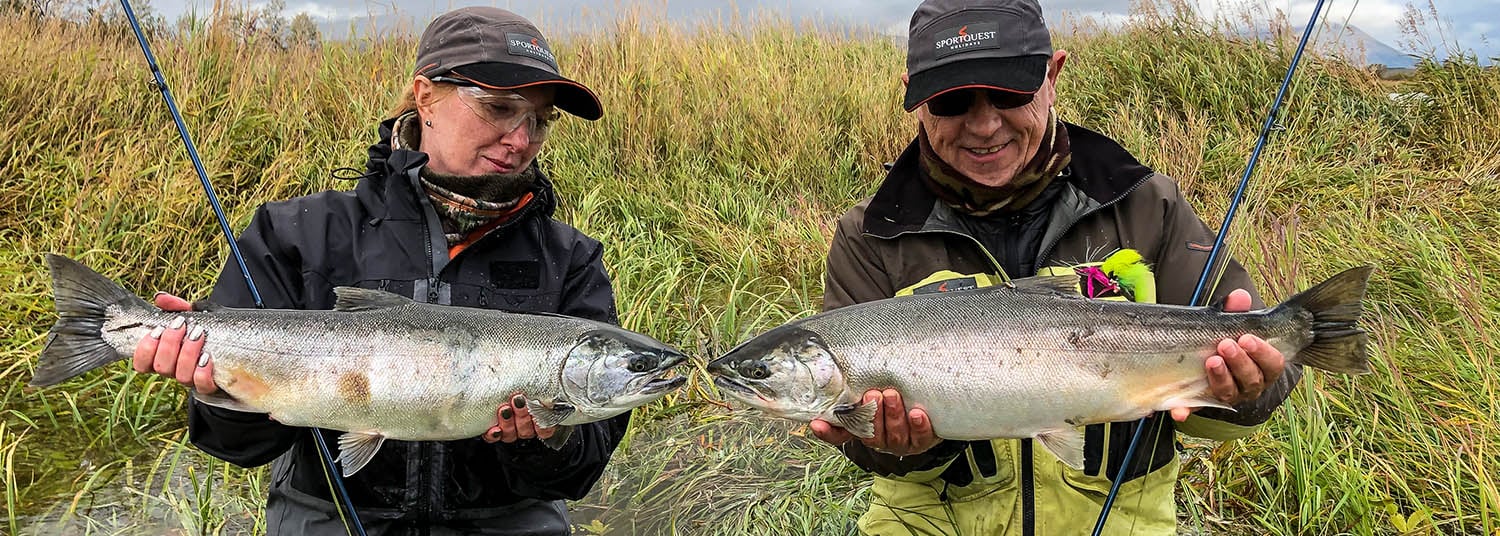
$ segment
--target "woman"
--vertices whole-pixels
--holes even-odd
[[[551,217],[556,203],[552,185],[534,161],[559,110],[593,121],[603,115],[599,101],[587,88],[562,76],[543,35],[526,19],[501,9],[474,6],[447,13],[434,20],[421,38],[413,77],[396,109],[380,128],[381,141],[370,147],[366,173],[353,191],[330,191],[262,206],[237,241],[266,308],[332,309],[335,286],[377,288],[432,303],[561,314],[617,323],[611,285],[602,263],[602,244]],[[580,499],[597,480],[628,424],[629,414],[575,428],[574,435],[559,452],[541,444],[553,431],[536,427],[524,406],[524,393],[517,393],[510,404],[497,408],[497,424],[480,438],[442,442],[387,442],[366,467],[344,482],[368,534],[569,534],[564,499]],[[247,468],[274,461],[266,515],[268,534],[343,534],[347,530],[338,517],[313,436],[305,430],[282,425],[262,416],[192,403],[188,406],[191,443],[209,454]],[[177,319],[138,344],[133,361],[135,370],[169,376],[202,393],[215,392],[211,357],[201,352],[208,334]],[[210,299],[221,305],[247,307],[255,305],[236,264],[228,264]],[[167,310],[188,310],[185,300],[158,294],[157,304]],[[336,444],[337,432],[321,431],[329,444]]]

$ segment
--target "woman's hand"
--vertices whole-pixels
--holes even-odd
[[[210,394],[219,390],[213,380],[213,366],[207,353],[203,352],[207,334],[203,328],[197,325],[189,326],[185,316],[176,316],[165,326],[158,326],[137,344],[132,360],[132,368],[139,373],[154,373],[177,381],[187,387],[203,394]],[[182,298],[159,292],[154,299],[155,305],[164,311],[175,312],[191,311],[191,304]]]

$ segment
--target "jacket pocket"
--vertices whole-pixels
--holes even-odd
[[[943,473],[942,478],[932,481],[939,494],[954,502],[962,502],[974,500],[999,490],[1014,488],[1017,484],[1017,472],[1015,452],[1018,440],[998,439],[987,442],[975,442]]]

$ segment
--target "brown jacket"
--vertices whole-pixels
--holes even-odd
[[[1144,166],[1110,138],[1077,126],[1066,124],[1073,150],[1071,166],[1057,179],[1065,183],[1053,201],[1034,264],[1040,269],[1096,262],[1119,248],[1137,249],[1154,272],[1158,303],[1188,304],[1215,236],[1182,196],[1175,181]],[[1001,274],[1001,264],[966,229],[953,209],[938,200],[916,174],[918,151],[915,142],[899,157],[876,194],[842,215],[828,255],[824,310],[895,296],[916,286],[930,288],[934,273],[948,271],[963,274]],[[999,487],[1020,488],[1016,517],[1026,523],[1035,523],[1035,493],[1051,494],[1033,469],[1043,467],[1057,481],[1050,457],[1045,460],[1031,449],[1030,440],[988,442],[945,442],[924,454],[900,458],[875,452],[853,440],[841,448],[853,462],[882,477],[923,480],[943,485],[936,499],[946,502],[950,495],[977,494],[988,491],[962,488],[994,483],[994,476],[1013,463],[1019,477]],[[1301,376],[1295,366],[1290,368],[1261,398],[1230,411],[1204,409],[1184,423],[1175,423],[1160,413],[1148,425],[1126,481],[1169,467],[1176,474],[1175,430],[1220,441],[1246,435],[1269,417]],[[1098,480],[1105,486],[1118,470],[1135,423],[1089,426],[1085,434],[1085,468],[1082,475],[1066,475],[1062,480]],[[1215,302],[1237,287],[1255,291],[1243,266],[1231,260],[1211,296]],[[1090,527],[1096,507],[1090,512],[1062,512],[1075,517],[1085,513]],[[1170,525],[1171,504],[1161,514]],[[968,463],[952,463],[963,453]],[[1074,526],[1051,524],[1055,531]],[[1036,274],[1004,274],[1013,278]],[[1036,530],[1029,524],[1021,534]],[[1256,295],[1255,308],[1264,306]]]

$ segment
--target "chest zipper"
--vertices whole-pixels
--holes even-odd
[[[1022,467],[1021,482],[1023,517],[1023,535],[1030,536],[1035,535],[1035,503],[1033,460],[1033,439],[1023,439],[1021,442],[1020,463]]]
[[[1071,231],[1078,222],[1094,214],[1119,202],[1150,180],[1156,173],[1149,173],[1144,177],[1125,191],[1109,201],[1084,212],[1074,219],[1053,239],[1051,243],[1042,248],[1042,254],[1037,257],[1036,262],[1045,264],[1061,238]]]

